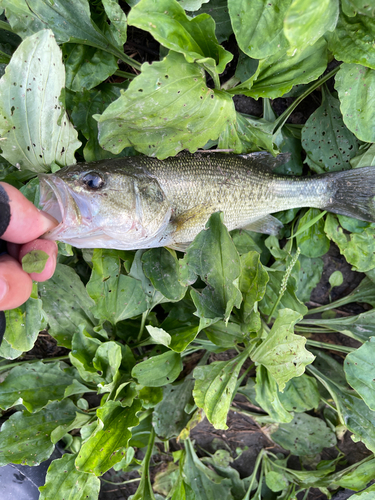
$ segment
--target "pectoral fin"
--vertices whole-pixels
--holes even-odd
[[[283,225],[279,220],[271,215],[267,215],[260,218],[251,221],[241,227],[244,229],[256,232],[273,235],[278,235]]]
[[[169,247],[177,250],[184,251],[194,238],[204,227],[211,214],[218,210],[217,208],[211,204],[200,204],[184,212],[171,220],[170,225],[171,227],[170,234],[172,242],[167,244]]]

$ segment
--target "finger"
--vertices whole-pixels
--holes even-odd
[[[22,258],[28,253],[34,250],[39,250],[43,251],[49,255],[49,257],[45,265],[44,270],[40,273],[30,273],[29,276],[34,280],[39,282],[44,281],[52,277],[54,273],[56,265],[57,254],[58,250],[57,245],[54,241],[45,240],[41,239],[38,239],[31,242],[22,245],[19,251],[18,260],[22,263]]]
[[[19,190],[6,183],[0,182],[0,237],[5,240],[16,243],[26,243],[35,239],[54,227],[58,224],[56,220],[48,214],[39,210],[26,198],[22,194]]]
[[[27,273],[23,271],[20,263],[8,255],[2,255],[0,258],[0,309],[2,311],[18,307],[28,299],[32,290],[32,279]]]

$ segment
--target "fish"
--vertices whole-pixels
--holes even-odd
[[[375,223],[375,167],[367,167],[302,177],[274,174],[274,168],[288,160],[290,156],[282,154],[275,158],[266,151],[241,155],[210,153],[182,154],[164,160],[143,156],[125,157],[71,165],[51,174],[40,174],[40,206],[58,221],[58,225],[43,236],[47,239],[56,240],[81,248],[107,248],[123,250],[145,249],[166,246],[183,252],[203,228],[213,212],[223,212],[223,221],[229,230],[244,229],[269,234],[278,234],[283,225],[272,213],[294,208],[313,207]]]

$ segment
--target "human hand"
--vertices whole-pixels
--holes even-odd
[[[32,288],[32,281],[45,281],[53,275],[56,266],[57,250],[57,244],[53,241],[38,239],[44,233],[57,225],[57,221],[47,214],[39,210],[13,186],[0,181],[0,307],[0,343],[5,331],[5,316],[3,311],[18,307],[29,298]],[[21,262],[23,257],[32,250],[41,250],[46,252],[49,256],[44,269],[41,273],[26,273],[22,268]]]

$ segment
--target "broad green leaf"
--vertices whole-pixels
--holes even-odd
[[[344,363],[344,369],[347,381],[357,392],[371,410],[375,411],[375,381],[374,377],[375,345],[375,337],[370,337],[369,340],[360,347],[346,356]]]
[[[46,314],[49,325],[49,334],[53,336],[58,342],[58,344],[71,349],[71,342],[73,334],[78,331],[78,326],[83,325],[90,333],[97,322],[89,309],[95,304],[88,294],[84,286],[79,277],[71,267],[60,264],[58,264],[55,273],[51,279],[38,285],[39,293],[43,303],[43,310]]]
[[[339,480],[335,481],[335,484],[348,489],[356,491],[360,491],[366,487],[375,475],[375,460],[373,459],[369,461],[361,464],[356,468],[351,470],[340,478]]]
[[[73,498],[76,500],[97,500],[100,488],[100,480],[92,474],[78,471],[74,464],[76,455],[65,453],[63,457],[52,462],[48,469],[46,479],[44,486],[39,487],[40,494],[40,500],[48,500],[52,498],[55,500],[65,500],[68,498]]]
[[[334,30],[339,16],[339,4],[338,0],[293,0],[287,11],[284,21],[284,33],[290,45],[289,51],[300,50],[309,45],[313,45],[325,32]]]
[[[311,258],[321,257],[328,252],[330,245],[330,241],[325,234],[324,229],[325,223],[323,217],[317,221],[317,222],[301,233],[296,237],[297,245],[300,249],[302,255]],[[297,229],[301,228],[310,221],[320,214],[320,210],[312,208],[310,208],[300,220]]]
[[[174,382],[182,370],[181,356],[179,354],[172,351],[168,351],[160,355],[154,356],[136,365],[132,370],[132,376],[136,378],[141,385],[152,387],[159,387]]]
[[[216,429],[227,429],[226,421],[228,412],[233,398],[238,376],[241,368],[248,356],[248,349],[230,361],[218,361],[205,366],[197,366],[194,370],[193,375],[195,379],[193,394],[196,405],[203,409],[208,419]]]
[[[301,315],[295,311],[288,309],[283,309],[279,311],[271,330],[267,336],[251,355],[252,360],[259,364],[265,366],[278,383],[280,391],[283,391],[286,383],[291,379],[299,376],[303,374],[307,365],[313,362],[314,356],[305,349],[306,338],[293,334],[293,328],[296,322],[302,319]]]
[[[96,113],[103,113],[108,105],[120,96],[120,91],[116,86],[105,83],[98,87],[89,91],[84,89],[82,93],[76,93],[74,97],[74,105],[71,116],[74,124],[83,134],[87,140],[83,153],[86,161],[94,161],[113,157],[112,153],[104,150],[99,146],[98,137],[98,125],[97,121],[93,119],[92,115]]]
[[[211,89],[206,86],[204,70],[195,64],[187,62],[182,54],[171,52],[161,61],[142,65],[142,72],[130,84],[127,90],[100,115],[93,115],[99,123],[99,141],[101,146],[115,154],[120,153],[126,146],[133,146],[142,153],[164,159],[169,156],[173,156],[183,149],[187,149],[192,153],[212,139],[216,140],[227,120],[231,119],[235,114],[234,106],[231,97],[225,92]]]
[[[255,305],[263,298],[268,280],[268,275],[260,262],[260,256],[258,252],[253,251],[241,256],[241,266],[242,270],[240,275],[239,288],[243,297],[243,301],[241,304],[240,312],[242,321],[246,326],[250,326],[250,323],[254,321]],[[256,330],[260,329],[260,317],[259,320],[259,327],[254,329]]]
[[[289,6],[293,0],[276,0],[271,3],[265,0],[255,0],[251,2],[244,0],[228,0],[228,7],[234,33],[238,44],[242,51],[253,58],[260,59],[266,58],[271,56],[280,50],[288,48],[288,42],[283,32],[283,21]]]
[[[2,425],[0,433],[0,466],[10,463],[19,463],[33,466],[37,465],[41,462],[47,460],[54,450],[54,446],[51,441],[50,435],[53,430],[60,425],[67,424],[75,419],[77,409],[70,399],[59,402],[54,402],[50,404],[37,413],[31,414],[25,410],[22,412],[19,411],[10,416],[8,420]]]
[[[375,452],[375,412],[371,411],[362,399],[353,395],[332,381],[316,369],[314,365],[308,368],[325,387],[330,393],[335,403],[341,421],[354,435],[354,439],[362,441],[370,451]]]
[[[2,0],[0,6],[5,7],[7,16],[13,29],[23,38],[43,28],[50,28],[53,32],[58,43],[70,42],[79,43],[102,49],[112,54],[121,59],[123,55],[112,37],[106,37],[92,21],[90,15],[90,8],[88,0],[65,0],[61,3],[51,3],[47,0],[8,0]],[[19,22],[18,12],[22,15],[22,22]],[[33,23],[29,17],[36,20]]]
[[[101,341],[90,336],[90,335],[83,327],[74,333],[71,340],[71,347],[72,351],[68,354],[72,365],[76,367],[82,379],[88,382],[93,382],[96,384],[103,383],[103,377],[97,371],[93,363],[96,352],[101,344]]]
[[[49,256],[47,253],[41,250],[33,250],[23,256],[22,261],[22,269],[27,273],[41,273],[44,269]]]
[[[341,4],[343,12],[348,16],[353,18],[357,14],[369,15],[373,15],[373,13],[375,6],[374,0],[342,0]]]
[[[108,78],[118,69],[117,60],[115,56],[107,53],[99,49],[85,45],[72,44],[68,43],[63,45],[62,49],[66,72],[66,87],[76,92],[80,92],[85,89],[89,90],[98,85]]]
[[[227,321],[234,306],[239,307],[242,299],[238,286],[238,280],[241,270],[240,258],[233,242],[223,222],[223,213],[214,213],[205,225],[206,229],[200,232],[189,247],[182,263],[189,275],[187,282],[193,283],[199,275],[207,286],[201,291],[191,289],[191,297],[197,309],[197,314],[200,318],[217,319],[223,319]]]
[[[52,363],[44,363],[40,361],[34,363],[27,363],[13,368],[8,374],[6,378],[0,385],[0,408],[7,409],[13,406],[21,404],[31,413],[37,412],[47,405],[49,402],[63,399],[65,390],[74,380],[72,376],[62,371],[58,362]]]
[[[292,55],[288,56],[285,50],[281,50],[269,57],[260,60],[255,74],[229,92],[234,94],[239,93],[258,99],[260,97],[276,98],[281,96],[290,91],[294,85],[308,83],[316,79],[323,73],[326,68],[328,60],[327,51],[327,44],[322,38],[312,46],[305,47],[302,51],[298,51]]]
[[[375,225],[372,224],[368,227],[363,228],[362,232],[356,233],[346,234],[338,222],[337,217],[331,214],[328,214],[326,220],[324,229],[328,237],[329,238],[336,243],[340,250],[340,253],[345,256],[347,262],[353,266],[352,269],[361,272],[369,271],[375,267]]]
[[[187,301],[179,302],[177,306],[173,307],[166,319],[165,319],[161,325],[162,329],[169,335],[170,339],[169,348],[177,352],[183,352],[190,343],[194,340],[198,333],[199,329],[199,319],[193,314],[194,310],[194,306],[191,300]]]
[[[93,255],[93,268],[91,276],[86,288],[91,298],[95,301],[95,305],[91,309],[97,319],[110,321],[113,325],[122,320],[136,316],[147,310],[147,304],[145,295],[140,282],[132,277],[121,274],[121,259],[123,253],[115,250],[95,249]]]
[[[12,360],[17,358],[23,354],[23,350],[19,350],[13,349],[9,343],[4,337],[0,345],[0,356],[6,359]]]
[[[298,281],[298,287],[296,291],[296,294],[299,300],[304,303],[310,300],[311,292],[321,280],[324,264],[322,258],[316,258],[312,259],[304,256],[303,254],[299,256],[300,267]]]
[[[199,10],[194,12],[194,15],[205,13],[209,14],[215,21],[215,34],[218,41],[220,43],[228,39],[233,32],[229,15],[228,8],[227,0],[209,0],[209,2],[203,2],[203,4]],[[187,10],[193,10],[188,8],[184,7],[186,11]],[[179,0],[181,5],[183,0]],[[190,16],[193,13],[189,13]]]
[[[375,144],[366,144],[366,145],[365,149],[364,149],[360,147],[358,153],[358,155],[351,159],[350,162],[353,168],[357,168],[367,166],[374,166],[375,164]]]
[[[131,435],[129,428],[135,427],[140,421],[136,415],[142,406],[140,401],[135,401],[131,407],[124,408],[119,401],[113,401],[109,400],[97,410],[98,422],[97,428],[89,438],[84,443],[81,448],[75,461],[76,468],[82,472],[89,472],[94,474],[100,476],[123,458]]]
[[[4,336],[5,341],[10,345],[12,349],[23,352],[26,352],[32,349],[40,331],[45,327],[45,322],[43,318],[42,306],[42,302],[38,297],[38,288],[36,284],[33,284],[32,293],[29,300],[18,308],[7,311],[5,311],[6,323],[6,328]]]
[[[251,151],[267,150],[274,155],[280,152],[275,143],[275,136],[273,132],[274,124],[261,118],[256,118],[239,113],[233,110],[233,112],[228,113],[228,119],[223,126],[219,136],[218,145],[219,149],[230,149],[235,153],[247,153]]]
[[[178,0],[179,4],[187,11],[196,11],[202,7],[202,3],[203,5],[211,0]]]
[[[357,15],[353,17],[348,17],[341,11],[335,31],[326,33],[325,37],[328,41],[328,48],[334,55],[336,59],[345,63],[357,63],[367,67],[375,69],[375,55],[373,50],[369,41],[373,39],[375,35],[375,26],[372,17]]]
[[[355,498],[352,500],[371,500],[374,498],[375,492],[375,485],[371,485],[363,491],[352,496]]]
[[[360,140],[367,142],[375,142],[375,116],[373,104],[375,99],[375,70],[363,66],[359,64],[342,64],[335,78],[335,87],[338,93],[340,101],[340,106],[344,122],[348,129],[356,135]]]
[[[268,471],[265,477],[266,483],[266,484],[270,490],[274,492],[278,492],[284,490],[288,487],[289,482],[286,476],[286,475],[281,472],[273,471]]]
[[[65,73],[61,58],[61,51],[56,43],[51,30],[44,30],[24,40],[14,54],[0,82],[0,134],[3,139],[1,143],[2,156],[13,164],[19,163],[22,169],[26,169],[36,172],[48,172],[52,163],[56,163],[61,166],[68,165],[75,163],[74,151],[81,145],[77,138],[77,133],[71,124],[65,110],[65,105],[62,92],[65,82]]]
[[[132,264],[130,269],[129,276],[135,279],[140,282],[145,298],[148,310],[150,310],[158,304],[170,301],[160,292],[155,288],[151,282],[144,273],[142,261],[142,256],[145,251],[143,250],[138,250],[135,254]]]
[[[318,407],[320,400],[320,396],[316,380],[304,374],[298,377],[292,379],[287,383],[283,392],[278,395],[281,403],[286,410],[301,413],[308,410],[311,410]]]
[[[126,43],[127,37],[127,21],[125,13],[120,6],[118,0],[102,0],[103,6],[110,22],[110,27],[112,34],[116,41],[119,47]]]
[[[166,385],[163,390],[163,398],[161,402],[156,405],[152,416],[153,426],[157,435],[163,439],[170,439],[178,436],[185,427],[191,417],[189,414],[184,411],[187,404],[191,403],[192,397],[192,393],[194,381],[191,373],[183,380],[172,385],[170,384]]]
[[[319,326],[343,333],[345,335],[357,340],[362,343],[368,341],[371,337],[375,336],[375,310],[371,310],[354,316],[340,318],[326,319],[328,320],[320,319],[316,319],[312,320],[304,319],[301,324],[311,324]]]
[[[272,419],[276,422],[290,422],[294,417],[287,411],[280,400],[280,394],[277,387],[277,383],[268,370],[264,366],[260,365],[256,370],[255,399],[255,403],[259,405],[263,410],[267,412]],[[253,390],[251,395],[254,395]]]
[[[339,171],[350,168],[350,160],[357,154],[358,148],[358,141],[353,133],[345,127],[346,118],[341,115],[339,100],[335,98],[325,89],[322,94],[323,99],[321,105],[308,119],[302,130],[302,145],[305,150],[307,155],[306,162],[315,172],[320,173],[335,171]]]
[[[163,398],[163,388],[158,388],[144,387],[138,392],[138,396],[142,401],[142,406],[147,409],[152,408],[156,408],[157,404],[161,402]],[[122,401],[122,405],[124,406],[124,401]],[[153,411],[153,415],[156,413]]]
[[[184,10],[176,0],[141,0],[130,12],[128,18],[128,24],[150,32],[159,43],[173,51],[183,54],[188,63],[197,63],[203,67],[213,76],[213,72],[222,73],[227,63],[232,60],[233,55],[218,44],[215,35],[215,24],[212,18],[207,14],[198,15],[192,19],[187,17]]]
[[[169,495],[171,498],[170,492],[174,491],[180,487],[179,483],[181,480],[180,472],[180,468],[177,464],[169,462],[167,468],[157,473],[154,480],[152,485],[153,491],[161,495],[163,495],[163,499]]]
[[[101,343],[95,353],[95,355],[92,361],[93,366],[98,374],[102,377],[103,381],[99,383],[99,393],[111,392],[115,383],[120,377],[118,371],[121,365],[122,357],[122,353],[121,344],[112,341]]]
[[[304,456],[313,456],[321,452],[324,448],[336,445],[336,437],[334,432],[326,425],[324,421],[319,418],[308,415],[304,413],[297,413],[292,421],[288,423],[284,423],[279,425],[276,431],[271,434],[273,440],[285,449],[290,451],[293,455]]]
[[[204,329],[204,333],[205,333],[208,339],[216,345],[222,348],[233,348],[237,344],[242,343],[245,339],[245,334],[241,330],[241,326],[237,324],[232,322],[228,322],[227,324],[223,321],[219,321],[215,323]],[[256,316],[254,324],[258,324],[258,316]]]
[[[231,481],[226,478],[224,479],[201,462],[195,452],[192,444],[189,438],[184,441],[186,455],[183,466],[184,478],[185,481],[193,491],[196,499],[209,500],[233,500],[233,497],[231,493]]]
[[[182,299],[186,293],[187,287],[180,284],[180,269],[178,260],[174,251],[163,248],[157,248],[146,251],[142,256],[143,270],[155,288],[163,294],[167,298],[172,301],[178,301]]]

